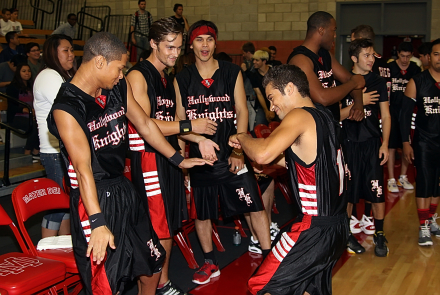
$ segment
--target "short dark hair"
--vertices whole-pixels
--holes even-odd
[[[32,42],[30,42],[26,44],[25,47],[25,53],[27,53],[25,54],[30,53],[31,49],[36,46],[37,47],[40,49],[40,47],[38,43]]]
[[[149,31],[149,38],[154,41],[154,43],[158,44],[161,42],[165,41],[166,36],[170,34],[175,34],[176,36],[179,34],[183,34],[183,28],[175,19],[171,18],[162,18],[152,23],[152,24]]]
[[[77,17],[76,16],[76,14],[74,13],[70,13],[69,15],[68,13],[67,19],[69,19],[73,16]]]
[[[11,31],[7,33],[6,32],[5,39],[8,45],[10,43],[11,39],[15,38],[15,35],[17,35],[17,32],[15,31]]]
[[[349,57],[354,56],[359,59],[359,55],[362,49],[365,48],[369,48],[374,46],[373,42],[369,39],[368,39],[360,38],[362,39],[357,39],[353,41],[350,43],[348,53],[349,51]]]
[[[426,55],[431,53],[432,46],[431,42],[426,42],[422,43],[418,48],[418,51],[420,55]]]
[[[2,15],[9,11],[9,12],[11,11],[7,8],[3,8],[2,11]]]
[[[53,34],[46,40],[43,46],[43,58],[44,66],[54,70],[60,74],[66,81],[72,77],[73,77],[76,71],[76,65],[74,60],[73,68],[67,71],[62,67],[59,61],[58,54],[58,47],[60,44],[61,40],[67,40],[73,48],[73,42],[71,37],[61,34]]]
[[[22,63],[27,63],[27,57],[21,54],[17,54],[13,56],[9,62],[13,64],[15,66],[16,66]]]
[[[306,74],[298,67],[294,65],[280,65],[271,68],[264,77],[262,82],[264,89],[270,84],[274,88],[280,91],[282,95],[285,95],[284,89],[290,81],[298,88],[298,91],[302,97],[310,97],[310,92],[309,85]]]
[[[146,0],[139,0],[138,2],[138,6],[141,2],[146,2]]]
[[[330,13],[323,11],[317,11],[311,15],[307,21],[307,32],[315,31],[321,27],[327,27],[330,23],[331,19],[335,19],[334,18]]]
[[[9,10],[11,14],[14,12],[18,12],[18,9],[16,8],[10,8]]]
[[[437,39],[431,42],[431,51],[432,53],[432,48],[436,45],[440,44],[440,38]]]
[[[193,31],[198,28],[202,26],[206,26],[211,28],[215,30],[214,31],[218,39],[218,29],[216,25],[213,22],[205,20],[199,20],[190,26],[188,33],[189,38],[190,40]]]
[[[252,42],[248,42],[244,44],[243,44],[241,49],[243,50],[241,51],[247,52],[245,53],[249,52],[253,54],[254,54],[256,50],[254,44]]]
[[[367,39],[371,39],[369,40],[374,41],[375,37],[375,35],[374,31],[372,27],[368,25],[360,25],[351,30],[351,34],[357,39],[362,38]]]
[[[277,48],[274,46],[269,46],[269,48],[268,46],[269,50],[277,51]]]
[[[107,60],[107,64],[115,60],[121,60],[122,55],[127,53],[127,50],[124,44],[117,37],[110,33],[106,32],[100,32],[95,34],[89,39],[87,41],[84,46],[83,62],[87,62],[91,60],[97,56],[102,56]]]
[[[183,5],[178,3],[176,3],[173,8],[173,11],[176,12],[176,11],[179,7],[183,7]]]
[[[413,50],[413,46],[411,42],[403,42],[398,45],[397,52],[401,52],[402,51],[407,52],[411,52],[412,54]]]

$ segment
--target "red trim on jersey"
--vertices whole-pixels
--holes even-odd
[[[143,151],[145,150],[145,146],[143,138],[141,137],[140,136],[131,122],[129,120],[128,124],[128,128],[129,140],[129,146],[130,150],[135,151]]]
[[[156,162],[156,154],[149,152],[143,152],[141,158],[141,163],[146,195],[148,202],[149,209],[151,221],[154,229],[160,239],[170,238],[171,236],[168,225],[165,207],[161,190],[161,186],[159,181],[158,170]]]
[[[91,252],[90,259],[92,276],[91,281],[91,285],[93,294],[100,295],[109,295],[113,294],[105,271],[105,262],[107,258],[107,254],[103,260],[100,265],[93,261],[93,255]],[[90,239],[91,231],[89,220],[89,216],[87,214],[81,198],[80,197],[78,205],[78,212],[81,222],[86,239],[88,244]],[[80,275],[86,275],[85,273]]]
[[[293,224],[290,232],[286,232],[282,234],[281,238],[264,260],[257,272],[250,278],[248,284],[248,288],[251,293],[255,295],[259,291],[268,283],[273,276],[284,259],[288,254],[294,246],[302,232],[310,228],[312,216],[304,215],[302,221],[297,223]]]
[[[295,166],[297,173],[298,184],[300,200],[301,202],[302,212],[309,215],[316,216],[318,215],[318,208],[316,190],[316,185],[315,170],[316,164],[308,168],[305,167],[296,162],[295,161]]]

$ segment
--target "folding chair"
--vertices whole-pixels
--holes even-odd
[[[259,124],[254,127],[254,132],[257,138],[266,138],[270,135],[272,131],[269,127],[264,124]]]
[[[28,246],[30,253],[36,256],[59,261],[65,264],[69,283],[68,287],[75,287],[71,294],[78,294],[82,288],[82,286],[72,248],[63,249],[37,250],[28,233],[24,223],[32,216],[43,211],[57,209],[69,209],[69,197],[59,186],[55,181],[45,178],[39,178],[37,179],[29,180],[21,184],[15,188],[12,194],[12,199],[20,230]]]
[[[8,253],[0,256],[0,294],[18,295],[33,294],[57,294],[57,290],[61,290],[65,289],[64,283],[66,275],[66,269],[64,263],[58,261],[37,257],[29,253],[27,247],[14,223],[7,214],[4,209],[0,205],[0,225],[10,227],[23,253],[18,252]]]
[[[271,131],[275,130],[280,124],[280,122],[275,121],[271,121],[273,122],[270,122],[268,126]]]

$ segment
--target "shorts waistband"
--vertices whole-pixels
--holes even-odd
[[[310,220],[311,225],[316,226],[330,226],[334,225],[339,224],[342,222],[347,222],[347,213],[337,215],[333,216],[317,216],[303,215],[302,219],[302,223],[308,220]]]
[[[96,188],[99,189],[105,189],[112,186],[117,185],[118,185],[124,181],[125,176],[119,176],[119,177],[108,179],[101,180],[98,182],[96,182]]]

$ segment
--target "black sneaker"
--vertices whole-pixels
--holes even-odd
[[[388,255],[389,251],[388,247],[387,247],[386,243],[388,243],[387,239],[385,237],[384,233],[381,231],[374,233],[373,239],[375,246],[374,252],[376,256],[381,257],[385,257]]]
[[[183,292],[179,287],[175,285],[170,281],[168,281],[161,289],[157,289],[156,291],[156,295],[191,295],[191,294]]]
[[[261,254],[263,253],[262,250],[260,243],[257,241],[258,242],[254,242],[252,237],[251,237],[248,248],[248,251],[251,252],[259,254]]]
[[[354,254],[360,254],[365,252],[365,248],[361,245],[360,244],[355,237],[351,234],[350,234],[348,239],[347,250],[349,253]]]

